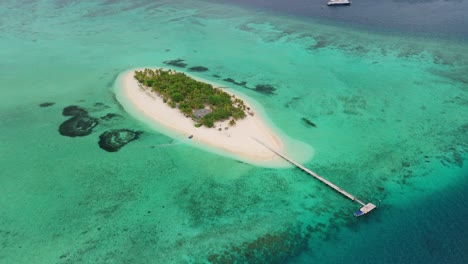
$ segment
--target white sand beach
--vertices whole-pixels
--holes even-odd
[[[175,133],[186,138],[193,136],[189,142],[193,144],[226,156],[232,157],[248,163],[270,167],[282,167],[289,166],[289,164],[254,139],[258,139],[270,147],[280,152],[284,152],[284,145],[283,141],[267,124],[259,113],[253,108],[251,103],[243,97],[236,94],[234,95],[241,99],[251,110],[254,114],[238,121],[234,126],[230,126],[227,121],[215,123],[215,127],[211,128],[203,127],[195,127],[192,119],[185,116],[177,109],[169,106],[154,92],[148,88],[141,86],[134,77],[134,69],[123,74],[120,79],[120,93],[117,93],[117,98],[126,109],[131,107],[143,114],[151,120],[162,126],[160,132],[172,135]],[[194,78],[207,83],[211,83],[199,78]],[[232,95],[234,93],[222,90]]]

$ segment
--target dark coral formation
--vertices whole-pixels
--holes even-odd
[[[329,44],[324,40],[317,40],[315,44],[310,46],[309,49],[320,49],[325,47]]]
[[[80,115],[76,115],[62,123],[59,127],[59,133],[64,136],[75,137],[79,137],[86,136],[92,133],[92,129],[97,126],[99,122],[97,118],[91,117],[86,114],[82,114]]]
[[[186,60],[180,59],[176,59],[174,60],[168,60],[163,62],[164,64],[178,67],[183,68],[184,68],[188,65],[184,62]]]
[[[341,96],[337,98],[341,101],[342,101],[343,105],[343,113],[350,115],[362,115],[364,111],[365,111],[367,107],[367,102],[365,97],[359,96],[354,95],[352,96]]]
[[[107,114],[99,118],[104,121],[108,121],[116,119],[119,119],[123,118],[122,115],[117,114],[113,113],[107,113]]]
[[[226,78],[222,80],[224,81],[235,84],[236,85],[243,86],[241,87],[246,87],[247,82],[244,81],[238,82],[231,78]]]
[[[235,79],[231,78],[228,77],[228,78],[223,79],[223,81],[227,82],[246,88],[254,91],[260,93],[267,95],[271,95],[275,94],[276,88],[273,86],[269,84],[259,84],[254,87],[256,88],[251,88],[247,86],[247,82],[245,81],[236,81]],[[218,75],[212,75],[215,77],[221,77]]]
[[[333,40],[328,36],[320,35],[318,35],[313,37],[315,41],[314,45],[312,45],[307,49],[310,50],[318,50],[332,45]]]
[[[75,137],[79,137],[86,136],[92,133],[92,129],[99,124],[99,119],[89,116],[87,111],[80,107],[75,105],[71,105],[64,108],[62,112],[63,116],[71,116],[71,118],[62,123],[59,127],[59,133],[64,136]]]
[[[62,112],[62,115],[67,116],[74,116],[87,115],[88,113],[87,111],[80,107],[75,105],[71,105],[64,108]]]
[[[191,67],[187,70],[194,72],[204,72],[210,70],[206,67],[200,66],[195,66]]]
[[[59,127],[59,133],[64,136],[73,137],[81,137],[86,136],[92,133],[94,128],[100,123],[123,119],[122,115],[114,113],[108,113],[100,117],[93,117],[88,114],[88,111],[81,107],[76,105],[71,105],[64,108],[62,112],[63,116],[70,116],[70,118],[62,123]],[[106,151],[113,152],[117,151],[125,145],[130,142],[137,139],[142,132],[134,131],[127,129],[117,129],[113,130],[110,130],[103,133],[99,136],[99,146]],[[102,102],[97,102],[92,106],[91,111],[101,111],[110,107]]]
[[[298,102],[301,98],[302,97],[294,97],[284,104],[284,106],[287,108],[291,107],[295,107]]]
[[[102,111],[102,110],[110,108],[109,106],[101,102],[98,102],[93,105],[93,110],[96,111]]]
[[[44,108],[45,107],[49,107],[55,104],[54,102],[46,102],[39,104],[39,106]]]
[[[308,235],[303,235],[297,230],[291,229],[286,231],[276,233],[266,234],[252,241],[242,243],[241,245],[235,246],[226,251],[209,255],[207,260],[211,263],[285,263],[293,257],[299,254],[307,245]]]
[[[110,130],[103,133],[99,136],[99,141],[98,143],[101,148],[109,152],[115,152],[130,142],[134,140],[138,139],[142,132],[125,129],[117,129],[113,130]]]
[[[303,116],[302,120],[306,125],[312,127],[316,127],[316,124],[314,123],[310,120],[304,117]]]
[[[260,93],[270,95],[275,93],[273,92],[277,89],[276,88],[269,84],[258,84],[260,85],[256,85],[254,90]]]

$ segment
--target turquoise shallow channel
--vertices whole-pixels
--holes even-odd
[[[468,43],[464,41],[343,26],[241,5],[211,1],[125,1],[7,0],[0,3],[0,263],[386,263],[468,263],[467,195],[468,103]],[[186,71],[197,65],[209,69],[190,73],[237,90],[260,103],[273,124],[290,137],[308,143],[314,150],[314,158],[305,165],[364,201],[380,206],[370,214],[356,219],[352,213],[361,207],[296,168],[274,169],[254,166],[202,150],[160,133],[127,114],[114,98],[115,77],[130,68],[161,65]],[[93,121],[88,135],[73,137],[60,135],[59,126],[73,117],[62,115],[63,108],[74,105],[82,112],[74,117]],[[117,128],[138,132],[139,137],[115,152],[104,151],[98,143],[102,134]],[[168,66],[163,61],[179,60],[186,67]]]

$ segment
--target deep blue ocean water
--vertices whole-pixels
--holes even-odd
[[[424,35],[434,37],[444,37],[467,40],[468,36],[468,19],[466,18],[468,10],[468,1],[464,0],[365,0],[351,1],[353,5],[345,7],[326,7],[326,1],[320,0],[293,0],[289,1],[273,0],[266,1],[260,0],[248,1],[250,0],[222,0],[226,2],[257,9],[257,10],[298,17],[305,19],[318,19],[324,22],[342,26],[349,26],[363,28],[368,30],[383,31],[387,33],[394,34]]]
[[[467,1],[354,1],[350,7],[327,8],[324,1],[290,1],[142,1],[6,0],[0,2],[0,177],[0,263],[434,263],[468,263],[467,204],[468,86]],[[287,135],[310,145],[316,154],[306,165],[365,201],[379,204],[379,209],[364,217],[354,218],[352,214],[359,206],[294,168],[272,169],[253,166],[202,150],[156,131],[128,115],[114,98],[115,77],[130,68],[157,65],[173,59],[184,59],[189,66],[205,66],[211,70],[196,75],[241,91],[261,104],[273,124]],[[69,118],[62,115],[63,107],[77,104],[95,118],[117,113],[113,119],[102,118],[89,136],[67,137],[59,134],[58,127]],[[122,128],[143,131],[142,137],[111,154],[99,148],[98,137],[107,131]],[[256,84],[270,84],[277,89],[271,94],[258,93],[253,88]],[[241,86],[222,80],[228,77],[248,85]],[[311,120],[318,126],[310,127],[303,118]]]

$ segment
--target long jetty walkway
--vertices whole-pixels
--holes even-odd
[[[254,138],[255,142],[256,141],[274,153],[302,170],[312,176],[324,183],[336,191],[350,199],[357,202],[363,206],[363,207],[354,214],[356,216],[360,216],[367,213],[376,208],[375,204],[370,203],[366,204],[353,195],[347,192],[341,188],[329,181],[319,175],[301,164],[292,159],[288,157],[284,154],[270,147],[258,139]]]

